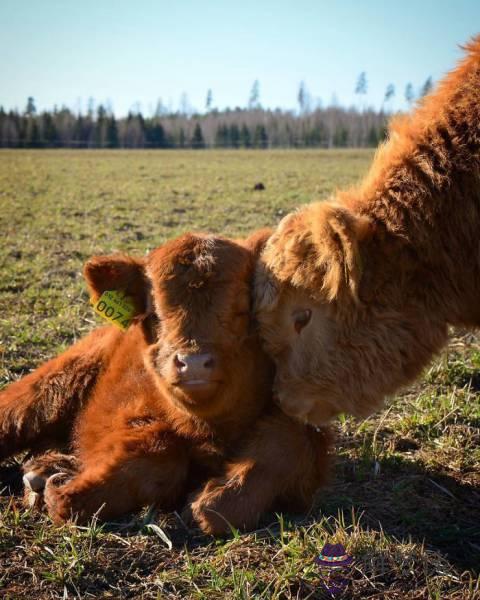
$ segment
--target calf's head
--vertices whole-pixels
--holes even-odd
[[[148,343],[144,358],[148,368],[154,375],[157,384],[174,404],[202,418],[212,418],[222,415],[231,408],[241,409],[242,396],[254,394],[253,386],[259,387],[257,394],[268,388],[271,369],[252,327],[251,292],[258,241],[239,243],[213,236],[186,234],[154,250],[144,259],[139,260],[121,256],[95,257],[88,262],[85,268],[86,279],[96,298],[105,290],[115,289],[122,290],[133,297]]]

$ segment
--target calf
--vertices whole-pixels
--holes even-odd
[[[95,300],[108,290],[120,290],[133,299],[137,314],[126,333],[110,327],[99,330],[44,369],[40,378],[34,373],[2,393],[6,397],[0,404],[0,431],[6,432],[2,445],[10,444],[10,450],[30,445],[42,447],[42,428],[46,433],[45,440],[61,438],[62,423],[73,422],[71,437],[75,461],[61,469],[69,475],[51,477],[45,482],[44,499],[48,512],[56,523],[74,516],[81,522],[98,513],[105,520],[150,504],[168,509],[180,506],[189,497],[189,512],[205,532],[221,534],[231,526],[253,528],[262,513],[277,503],[303,509],[311,503],[313,495],[326,476],[328,434],[287,418],[272,401],[272,365],[263,351],[252,320],[250,307],[251,285],[256,257],[268,235],[262,231],[243,243],[210,236],[187,234],[151,252],[144,260],[121,256],[95,257],[86,264],[85,277]],[[61,364],[80,385],[63,388],[75,393],[66,401],[60,384],[57,404],[48,394],[38,397],[38,389],[49,389],[46,381],[62,379]],[[42,472],[48,474],[48,457],[29,463],[26,485],[42,488]],[[91,374],[89,369],[76,370],[76,364],[95,364]],[[59,413],[72,414],[77,410],[77,417],[61,419]],[[50,461],[59,465],[63,457],[53,454]],[[16,388],[22,400],[15,402]]]

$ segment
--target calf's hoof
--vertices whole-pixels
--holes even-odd
[[[63,470],[73,473],[78,467],[78,461],[74,456],[52,452],[32,458],[23,465],[24,476],[23,474],[24,494],[23,502],[26,507],[32,509],[41,510],[44,506],[44,493],[47,481],[52,476]]]
[[[48,513],[53,522],[58,525],[70,520],[74,516],[69,496],[62,490],[62,485],[66,483],[69,478],[67,474],[63,473],[56,473],[48,478],[46,482],[43,497],[44,495],[44,502]]]
[[[250,511],[247,506],[248,502],[242,495],[233,481],[225,483],[221,480],[211,480],[190,504],[189,511],[194,521],[204,533],[217,536],[227,535],[231,533],[233,529],[249,529],[255,525],[256,520],[251,518]]]

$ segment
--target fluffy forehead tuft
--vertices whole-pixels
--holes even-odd
[[[252,255],[247,249],[229,240],[209,235],[195,234],[188,233],[168,242],[151,253],[147,259],[147,273],[153,284],[163,287],[172,285],[185,290],[209,287],[213,284],[238,279],[245,279],[253,264]]]
[[[312,299],[324,302],[338,302],[346,306],[352,302],[358,303],[358,290],[362,272],[362,261],[360,246],[374,235],[375,227],[368,217],[353,212],[346,206],[332,201],[311,204],[283,219],[267,243],[261,257],[264,269],[269,275],[268,279],[264,274],[263,279],[271,289],[273,280],[277,288],[286,284],[299,289],[308,294]],[[265,294],[265,305],[275,295]]]
[[[305,267],[310,269],[315,260],[311,260],[312,246],[309,239],[310,233],[304,217],[305,207],[302,212],[297,211],[286,216],[280,223],[277,229],[267,242],[257,264],[255,276],[255,305],[256,311],[269,311],[275,309],[282,292],[291,286],[297,287],[305,282],[293,281],[294,277],[297,281]]]

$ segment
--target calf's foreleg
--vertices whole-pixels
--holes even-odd
[[[278,412],[259,421],[250,437],[233,460],[228,463],[223,474],[210,480],[194,498],[189,509],[193,518],[204,532],[216,535],[227,533],[233,528],[251,529],[256,526],[262,514],[273,508],[277,504],[282,507],[305,510],[311,506],[316,491],[325,482],[328,472],[328,449],[330,438],[329,432],[325,430],[317,431],[310,427],[297,422],[282,413]]]

